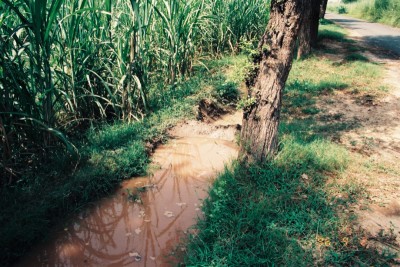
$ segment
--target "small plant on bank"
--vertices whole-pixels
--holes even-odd
[[[140,192],[136,191],[137,190],[133,191],[129,189],[127,189],[128,200],[131,202],[139,203],[142,204],[142,200],[140,194]]]
[[[242,109],[244,110],[250,107],[254,104],[255,104],[256,100],[254,97],[250,97],[250,98],[243,99],[239,101],[237,105],[237,109]]]
[[[234,82],[226,82],[217,86],[215,89],[215,95],[222,103],[227,104],[233,104],[237,102],[239,98],[240,93],[238,89],[238,85]]]
[[[345,6],[340,6],[337,8],[337,12],[340,14],[346,14],[347,12],[347,10]]]

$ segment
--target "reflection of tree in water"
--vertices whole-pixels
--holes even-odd
[[[142,257],[140,265],[156,265],[149,257],[157,257],[157,263],[166,263],[172,259],[166,257],[175,248],[182,236],[182,232],[193,223],[197,213],[194,204],[198,202],[199,198],[204,197],[208,179],[215,173],[215,168],[222,170],[219,166],[236,153],[236,147],[231,148],[231,144],[208,139],[180,139],[173,145],[163,146],[157,150],[154,157],[160,164],[162,168],[154,174],[151,180],[157,186],[141,193],[142,204],[129,202],[127,196],[122,194],[124,189],[120,190],[113,198],[104,200],[87,212],[82,214],[80,219],[72,225],[73,230],[63,233],[62,237],[56,240],[54,255],[50,249],[40,251],[42,257],[54,262],[47,261],[48,266],[123,266],[132,265],[135,259],[128,254],[132,252],[138,252]],[[168,219],[164,214],[166,210],[173,211],[174,216]],[[222,149],[229,149],[232,153],[218,153]],[[142,231],[138,234],[134,232],[138,227]],[[188,205],[177,205],[177,203],[185,203]]]
[[[129,225],[129,209],[131,207],[124,197],[119,194],[112,199],[104,200],[101,204],[90,211],[89,216],[83,218],[73,225],[73,231],[69,231],[62,239],[61,244],[57,245],[55,254],[56,258],[55,266],[69,265],[76,266],[85,262],[96,265],[97,264],[107,262],[112,262],[120,266],[124,266],[132,262],[132,258],[126,257],[129,250],[129,239],[126,239],[124,246],[122,240],[118,235],[119,225],[122,221],[127,228]],[[66,255],[66,257],[57,257],[57,255],[63,255],[63,248],[69,244],[80,247],[78,255]]]
[[[80,248],[77,257],[59,258],[56,264],[62,266],[63,263],[69,265],[77,265],[85,260],[90,264],[96,265],[107,262],[117,266],[125,266],[132,263],[134,259],[128,256],[130,252],[137,251],[143,256],[148,255],[142,258],[143,264],[151,264],[149,256],[161,256],[160,260],[162,260],[178,242],[178,234],[171,231],[179,222],[187,207],[183,207],[171,218],[166,218],[163,211],[165,207],[158,207],[162,204],[177,205],[174,203],[184,201],[181,192],[182,178],[174,175],[172,169],[170,168],[165,170],[161,170],[155,174],[154,178],[157,179],[158,190],[151,190],[141,193],[142,204],[127,202],[127,197],[120,194],[113,199],[105,200],[100,206],[95,208],[91,211],[90,215],[74,225],[74,230],[65,237],[69,242]],[[164,186],[172,181],[172,192],[166,192],[163,187],[169,188],[171,185]],[[145,216],[139,219],[140,211],[144,211]],[[135,232],[138,227],[143,231],[138,235]],[[185,190],[190,190],[190,186],[185,186]],[[62,245],[56,249],[63,250]],[[58,256],[63,251],[57,251]],[[73,262],[75,258],[80,262]],[[148,218],[151,222],[146,222]],[[126,234],[131,234],[131,236],[126,236]]]

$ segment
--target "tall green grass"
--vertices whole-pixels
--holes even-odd
[[[71,144],[69,136],[77,136],[93,124],[121,120],[129,122],[141,120],[157,108],[151,105],[164,99],[164,93],[170,93],[176,84],[190,76],[194,67],[203,64],[204,59],[240,50],[241,43],[255,42],[262,33],[268,18],[267,6],[268,0],[243,1],[235,0],[118,0],[114,1],[72,0],[40,1],[4,0],[0,2],[0,97],[1,108],[0,112],[2,140],[0,147],[3,156],[0,167],[3,174],[0,182],[3,186],[14,182],[41,163],[51,158],[54,150],[63,144],[68,148],[72,156],[76,157],[76,151]],[[149,90],[156,86],[160,92],[152,95]]]
[[[397,27],[400,27],[400,0],[356,0],[358,1],[353,1],[347,4],[341,4],[342,7],[345,8],[346,12],[354,16],[376,22],[380,22]],[[331,7],[331,9],[335,9],[335,7]]]

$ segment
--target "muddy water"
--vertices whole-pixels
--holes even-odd
[[[202,199],[206,198],[206,192],[211,180],[218,172],[223,170],[225,164],[237,156],[237,146],[231,141],[200,136],[198,137],[179,137],[158,148],[153,156],[153,161],[157,167],[150,176],[133,179],[125,182],[113,197],[102,200],[92,208],[82,213],[66,227],[62,229],[47,243],[37,247],[21,262],[16,266],[169,266],[178,264],[176,255],[182,254],[183,248],[177,247],[181,240],[190,226],[194,224],[201,211]]]

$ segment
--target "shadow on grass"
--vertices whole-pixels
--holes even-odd
[[[339,32],[332,30],[326,29],[324,29],[320,31],[318,35],[318,39],[321,40],[325,39],[338,41],[341,42],[352,42],[351,40],[347,39],[345,34],[341,32]]]
[[[203,208],[205,215],[197,224],[198,234],[191,236],[185,262],[189,266],[303,266],[318,265],[325,266],[384,265],[392,263],[394,255],[380,253],[374,249],[361,246],[360,242],[363,237],[362,232],[350,231],[353,219],[344,215],[338,216],[338,212],[356,202],[363,192],[361,187],[354,185],[327,185],[328,178],[346,170],[349,159],[347,150],[330,141],[340,136],[341,132],[359,127],[358,123],[340,122],[340,115],[332,116],[305,116],[305,110],[315,109],[315,98],[322,94],[330,94],[337,90],[344,90],[349,85],[339,82],[324,82],[294,81],[287,84],[285,112],[295,111],[300,108],[302,115],[295,119],[283,120],[280,127],[281,142],[278,155],[272,160],[262,163],[235,163],[232,169],[227,169],[216,181]],[[338,195],[331,193],[329,187],[334,186]],[[342,194],[348,195],[346,199],[340,198]]]
[[[319,139],[306,144],[288,135],[282,140],[281,150],[274,160],[260,164],[241,165],[237,163],[232,170],[227,170],[218,178],[210,192],[204,206],[205,217],[199,221],[197,226],[199,233],[191,237],[186,262],[187,266],[309,266],[318,263],[323,266],[363,265],[368,263],[383,264],[388,263],[392,256],[382,255],[373,250],[360,246],[361,235],[347,233],[348,226],[337,215],[338,204],[347,206],[358,197],[350,197],[345,201],[327,193],[326,187],[327,173],[334,173],[346,168],[348,159],[346,150],[330,142]],[[361,193],[354,190],[346,193],[354,195]]]
[[[329,140],[338,140],[342,132],[351,130],[360,126],[359,122],[340,122],[341,117],[339,113],[331,116],[323,115],[318,115],[321,111],[316,104],[317,96],[332,94],[336,90],[343,90],[347,88],[348,84],[338,81],[334,82],[330,81],[323,81],[316,83],[309,81],[303,81],[295,80],[288,83],[286,88],[283,105],[283,119],[280,126],[281,133],[286,134],[290,134],[305,142],[311,142],[319,138],[325,138]]]
[[[326,115],[316,116],[319,112],[316,106],[316,97],[322,94],[328,95],[337,90],[342,90],[348,87],[346,83],[321,81],[317,83],[295,80],[288,83],[285,94],[284,118],[280,126],[281,141],[278,154],[273,160],[262,163],[235,163],[232,169],[227,169],[216,181],[203,208],[205,215],[197,224],[198,234],[191,236],[185,262],[189,266],[304,266],[317,265],[326,266],[383,265],[390,264],[394,256],[359,245],[364,233],[348,230],[353,228],[351,215],[338,216],[338,212],[356,202],[363,193],[362,187],[351,184],[326,184],[329,178],[345,170],[349,160],[349,155],[346,149],[330,141],[339,138],[342,132],[361,126],[356,122],[342,122],[340,114],[330,116]],[[335,194],[330,191],[333,185]],[[344,200],[341,195],[349,196]],[[312,109],[316,111],[310,115]]]
[[[348,61],[357,61],[366,62],[370,62],[368,58],[358,53],[351,53],[347,55],[346,54],[345,60]]]
[[[315,104],[315,100],[317,96],[330,94],[336,90],[342,90],[348,87],[348,84],[338,81],[323,81],[316,83],[306,80],[300,80],[296,79],[296,80],[288,82],[285,89],[285,94],[283,108],[283,113],[286,113],[292,111],[294,112],[294,109],[303,109]]]

